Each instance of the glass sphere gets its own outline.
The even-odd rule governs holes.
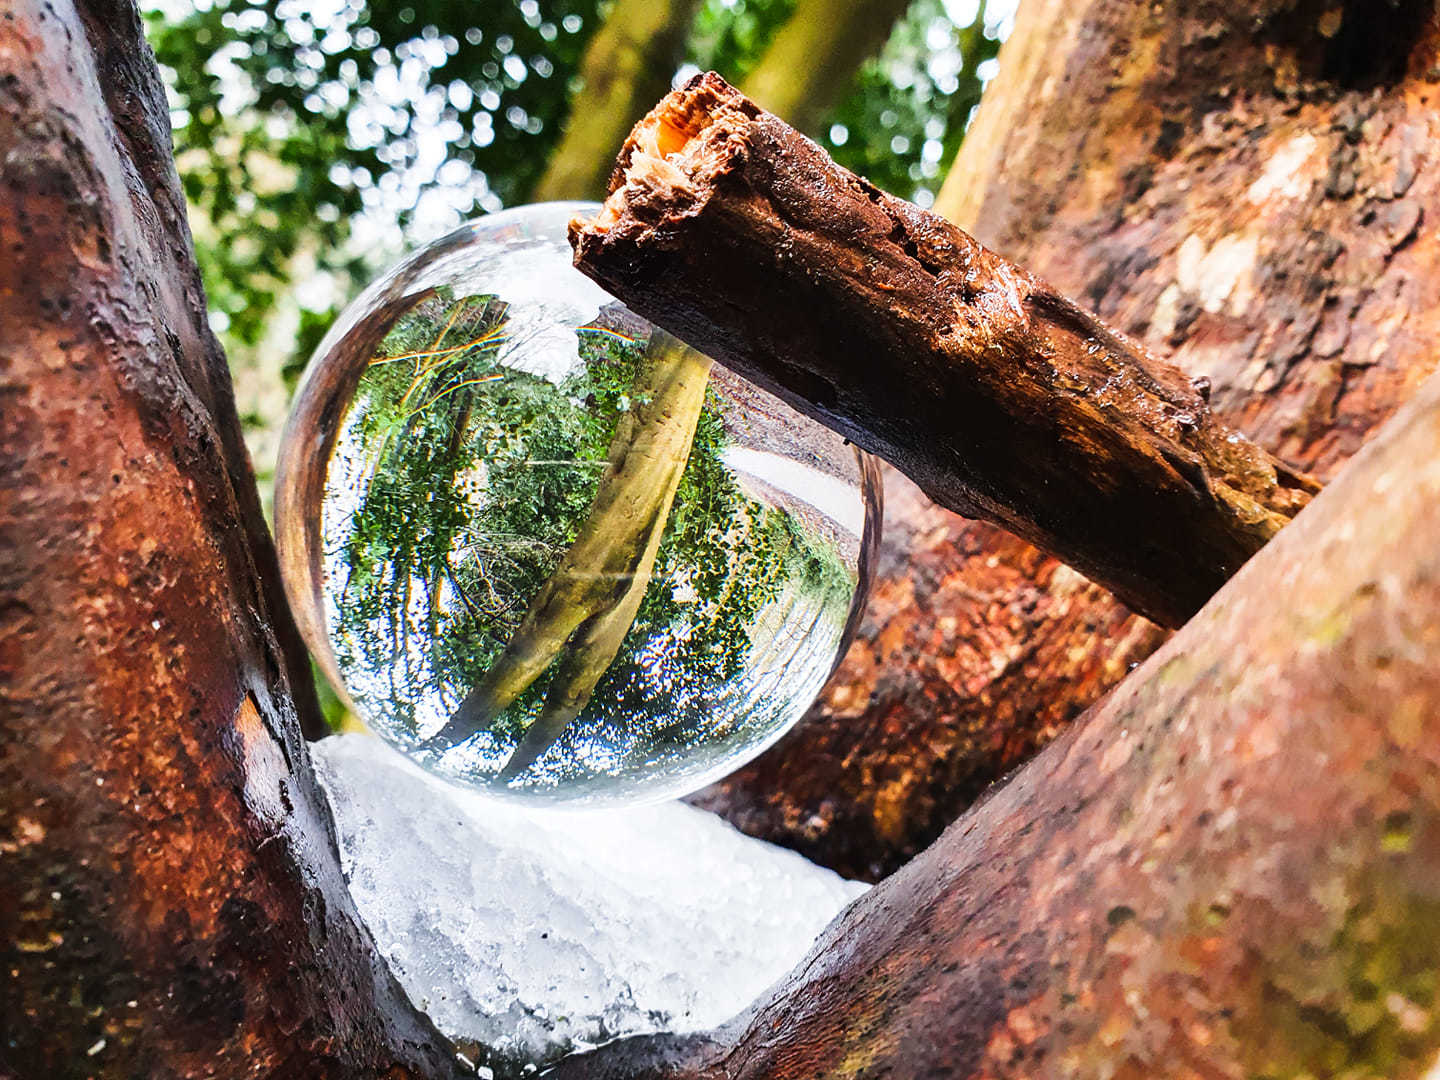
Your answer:
[[[571,266],[566,222],[592,204],[554,202],[489,215],[423,248],[384,275],[343,312],[308,367],[284,433],[276,497],[277,534],[286,588],[306,642],[337,692],[371,730],[432,772],[501,797],[536,803],[594,805],[656,800],[692,791],[759,754],[802,716],[839,660],[858,613],[880,514],[875,467],[840,437],[637,317]]]

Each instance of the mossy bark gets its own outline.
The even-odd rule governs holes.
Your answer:
[[[935,845],[847,909],[822,935],[808,960],[736,1020],[705,1037],[630,1039],[562,1063],[556,1077],[595,1080],[790,1080],[886,1076],[1175,1078],[1347,1076],[1421,1080],[1440,1053],[1440,747],[1431,730],[1440,705],[1440,381],[1438,377],[1271,543],[1118,690],[949,829]]]

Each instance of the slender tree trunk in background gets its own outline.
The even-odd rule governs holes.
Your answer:
[[[1355,1077],[1420,1080],[1440,1052],[1440,754],[1432,723],[1440,710],[1440,380],[1438,376],[1317,499],[1120,689],[949,829],[938,843],[849,907],[821,936],[809,958],[745,1013],[708,1037],[631,1039],[561,1063],[555,1079],[799,1080],[884,1077],[1039,1078]]]
[[[0,1041],[0,1072],[29,1078],[238,1076],[431,1078],[457,1075],[450,1048],[402,994],[359,920],[340,872],[330,812],[311,771],[300,722],[311,714],[310,675],[285,607],[221,352],[210,331],[171,150],[165,93],[132,4],[11,3],[0,39],[0,230],[7,258],[0,265],[0,537]]]
[[[560,564],[541,586],[507,646],[440,731],[427,742],[447,748],[485,729],[558,660],[542,711],[529,728],[501,775],[513,776],[525,770],[549,747],[587,704],[594,689],[615,658],[649,585],[658,549],[689,454],[705,397],[711,361],[663,332],[655,332],[637,369],[630,396],[634,406],[619,418],[590,511]]]
[[[631,502],[609,500],[606,486],[626,482],[619,464],[649,455],[648,448],[630,455],[630,440],[654,440],[688,422],[685,455],[699,417],[706,375],[693,351],[681,348],[652,355],[648,379],[671,388],[685,403],[674,410],[658,395],[659,408],[623,419],[611,449],[612,468],[603,481],[595,506],[569,556],[534,601],[509,646],[430,743],[448,747],[487,727],[559,657],[543,712],[528,730],[501,775],[519,775],[543,753],[583,709],[628,632],[648,586],[653,560],[683,468],[684,455],[663,483],[649,485],[650,508],[642,515]],[[582,87],[571,103],[572,120],[534,194],[538,200],[603,196],[614,164],[614,156],[632,126],[667,89],[699,2],[690,0],[649,3],[620,0],[589,46],[582,67]],[[808,127],[819,122],[850,86],[861,63],[884,43],[910,0],[802,0],[751,74],[750,81],[783,112],[799,116]],[[596,565],[625,564],[626,591],[595,593]],[[630,555],[643,556],[637,567]]]
[[[533,201],[597,199],[603,196],[617,151],[632,125],[669,89],[671,80],[683,57],[686,40],[701,0],[618,0],[588,45],[580,67],[581,87],[572,100],[566,129],[532,195]]]
[[[1024,0],[1000,67],[936,206],[954,221],[1213,387],[1210,401],[1223,418],[1293,464],[1328,478],[1437,365],[1433,344],[1440,332],[1440,236],[1425,222],[1440,219],[1440,71],[1433,5],[1268,2],[1151,5],[1132,0]],[[887,472],[887,526],[870,606],[855,645],[802,726],[760,759],[694,798],[752,834],[788,845],[843,872],[875,879],[896,869],[935,838],[984,788],[1053,737],[1163,641],[1164,634],[1075,573],[1000,530],[937,510],[892,470]]]
[[[746,95],[802,131],[813,134],[849,90],[862,63],[882,48],[897,20],[904,14],[911,0],[798,0],[793,14],[780,29],[757,64],[739,86]],[[658,99],[658,95],[634,116],[635,121]]]
[[[681,61],[699,0],[618,0],[589,45],[581,65],[581,87],[572,99],[566,130],[532,196],[534,201],[604,198],[616,154],[633,126],[668,90]],[[851,87],[862,63],[882,47],[910,0],[800,0],[741,87],[750,95],[800,129],[813,132]]]

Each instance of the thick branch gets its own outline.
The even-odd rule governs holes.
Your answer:
[[[1263,446],[1316,476],[1331,477],[1436,368],[1440,308],[1440,170],[1414,167],[1434,142],[1433,86],[1440,22],[1399,25],[1425,5],[1347,5],[1341,29],[1297,7],[1263,0],[1156,8],[1128,0],[1025,0],[936,211],[1085,304],[1112,324],[1156,344],[1185,372],[1213,378],[1212,408]],[[869,609],[848,657],[807,719],[781,744],[698,799],[747,832],[794,848],[840,872],[878,880],[927,847],[987,787],[1048,741],[1165,640],[1158,630],[1016,537],[939,510],[890,471],[885,535]],[[1406,74],[1382,86],[1326,79],[1326,55],[1364,55],[1382,71],[1410,59]]]
[[[283,648],[288,623],[222,356],[209,328],[169,142],[165,92],[131,3],[49,1],[8,5],[0,45],[0,226],[6,253],[0,271],[0,681],[0,1073],[39,1077],[452,1077],[459,1070],[448,1045],[404,997],[360,922],[339,869],[333,826],[300,735],[294,692],[310,687],[309,669]]]
[[[814,1077],[1266,1077],[1427,1075],[1440,1047],[1435,971],[1440,965],[1440,748],[1429,723],[1440,709],[1440,378],[1287,529],[1114,694],[947,831],[938,843],[841,914],[804,963],[746,1014],[708,1038],[629,1040],[563,1064],[556,1079],[797,1080]]]
[[[885,194],[831,162],[816,145],[711,74],[669,95],[631,134],[605,208],[596,219],[571,225],[577,266],[641,313],[902,469],[939,503],[964,514],[992,520],[1065,560],[1159,622],[1178,626],[1308,501],[1318,488],[1218,421],[1197,386],[941,218]]]

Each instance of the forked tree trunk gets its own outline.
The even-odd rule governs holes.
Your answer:
[[[1440,333],[1440,117],[1440,56],[1433,3],[1290,0],[1148,4],[1133,0],[1024,0],[1001,63],[936,207],[955,222],[1213,387],[1210,401],[1220,416],[1292,464],[1328,478],[1437,365],[1434,341]],[[765,756],[695,798],[752,834],[783,843],[843,872],[877,879],[929,844],[983,789],[1049,740],[1159,645],[1165,634],[1071,571],[1012,536],[936,508],[891,470],[887,484],[887,527],[871,604],[855,645],[804,724]]]
[[[341,875],[331,814],[312,773],[299,722],[314,713],[309,672],[278,588],[278,571],[239,428],[224,358],[210,331],[170,145],[165,93],[132,4],[12,3],[0,28],[0,239],[0,477],[0,965],[0,1072],[28,1078],[237,1076],[434,1078],[459,1074],[449,1047],[400,991],[359,919]]]
[[[17,5],[0,41],[0,199],[3,495],[0,499],[0,961],[0,1068],[24,1076],[448,1076],[456,1071],[442,1040],[405,1003],[358,922],[340,878],[329,817],[311,774],[289,687],[304,675],[276,642],[284,616],[219,353],[208,333],[165,133],[164,97],[132,7],[96,2]],[[718,1036],[627,1045],[571,1064],[570,1075],[794,1076],[877,1074],[1195,1076],[1335,1074],[1418,1076],[1440,1043],[1434,1012],[1440,838],[1440,761],[1425,721],[1440,709],[1440,516],[1440,391],[1267,547],[1133,682],[916,861],[837,921],[806,966],[741,1022]],[[1278,401],[1311,402],[1317,361],[1343,332],[1365,362],[1319,400],[1344,421],[1335,435],[1322,412],[1294,437],[1324,472],[1415,383],[1439,315],[1432,236],[1405,236],[1409,198],[1428,212],[1438,183],[1399,154],[1420,124],[1432,43],[1411,54],[1412,76],[1376,97],[1326,84],[1272,104],[1331,18],[1291,3],[1251,41],[1255,0],[1185,6],[1027,0],[1061,30],[1032,63],[1069,57],[1072,81],[1037,75],[1032,167],[1066,146],[1048,212],[1065,249],[1032,264],[1069,292],[1085,291],[1077,238],[1112,236],[1122,187],[1100,142],[1135,117],[1141,133],[1195,138],[1152,176],[1133,251],[1152,235],[1180,299],[1235,255],[1210,232],[1180,258],[1204,204],[1217,228],[1251,229],[1261,259],[1240,298],[1203,293],[1178,355],[1234,356],[1230,335],[1250,324],[1271,345],[1316,281],[1340,298],[1303,338],[1307,361],[1285,368]],[[1345,214],[1312,189],[1262,188],[1196,185],[1202,161],[1237,166],[1254,147],[1191,120],[1216,100],[1164,91],[1195,68],[1236,95],[1217,104],[1221,122],[1246,100],[1266,126],[1255,139],[1313,136]],[[1157,300],[1166,271],[1115,254],[1115,291],[1097,294],[1105,315],[1141,330],[1124,283]],[[1236,363],[1211,363],[1218,399],[1263,432],[1280,423]],[[1117,40],[1165,61],[1102,89],[1087,72],[1124,58]],[[1285,270],[1309,223],[1325,224],[1347,249]],[[1096,602],[1051,569],[1038,610]],[[1132,111],[1086,128],[1073,106],[1114,96]],[[1369,124],[1325,129],[1346,101],[1376,108]],[[1411,8],[1361,8],[1368,34]],[[908,788],[882,794],[905,836]],[[1002,198],[1042,200],[1040,175]],[[1393,198],[1364,208],[1382,178]],[[943,665],[950,629],[930,642]],[[965,559],[989,559],[962,534]],[[1015,577],[1039,559],[1013,555]],[[1083,614],[1065,632],[1084,644]]]
[[[668,89],[681,60],[700,0],[617,0],[589,44],[581,65],[579,90],[571,99],[566,129],[532,195],[535,201],[603,198],[616,155],[630,129]],[[849,89],[862,63],[881,48],[910,0],[800,0],[744,82],[744,89],[771,110],[806,131],[813,131]]]

